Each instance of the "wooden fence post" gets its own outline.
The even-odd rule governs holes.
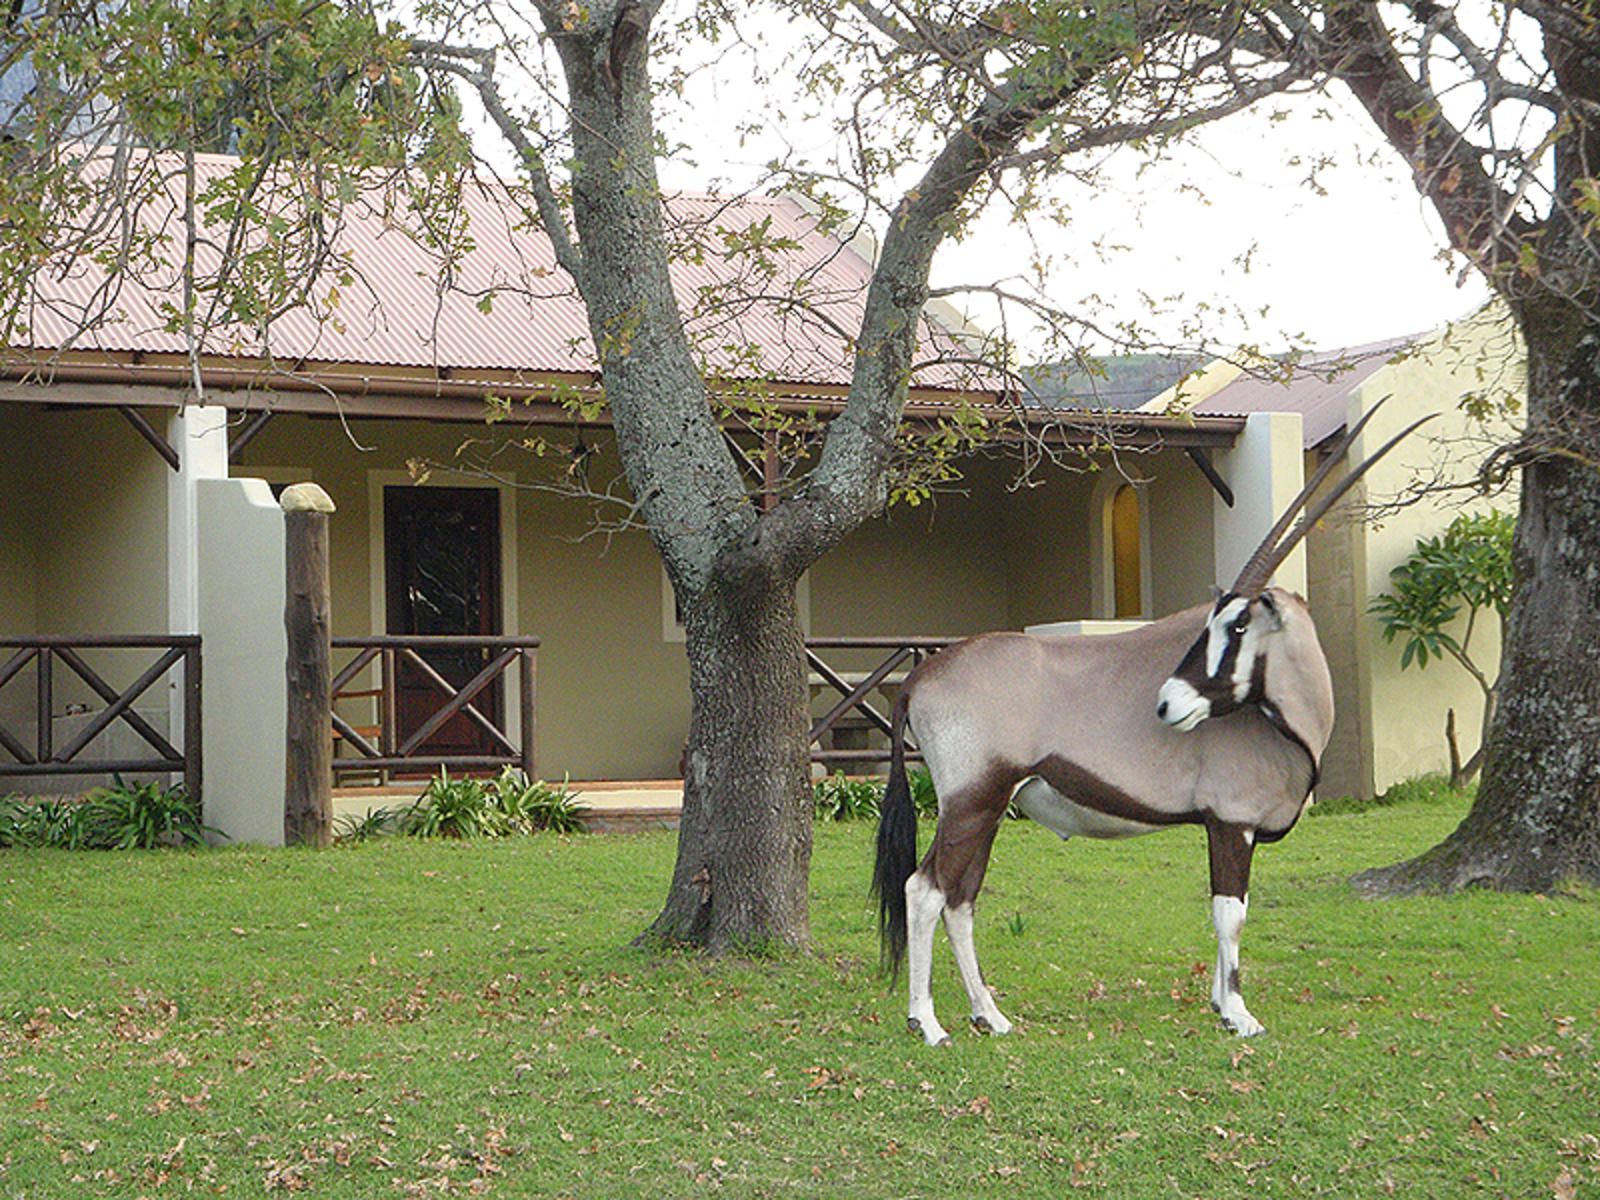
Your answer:
[[[336,508],[324,490],[310,482],[287,487],[281,498],[286,527],[287,745],[284,803],[285,843],[325,847],[331,843],[332,739],[331,712],[331,611],[329,573],[329,516]]]

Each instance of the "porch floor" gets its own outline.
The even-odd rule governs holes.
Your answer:
[[[619,833],[661,828],[677,829],[682,800],[682,780],[601,781],[569,781],[565,784],[590,809],[583,822],[590,832]],[[361,817],[370,809],[408,805],[418,798],[427,785],[427,779],[393,782],[383,786],[336,787],[333,792],[333,816]]]

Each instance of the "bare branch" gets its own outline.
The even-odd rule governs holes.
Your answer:
[[[491,49],[453,46],[437,42],[413,41],[411,50],[427,65],[457,76],[476,90],[491,120],[520,156],[541,221],[550,239],[557,262],[582,286],[582,255],[569,230],[541,151],[528,136],[524,127],[507,108],[494,74],[495,52]]]

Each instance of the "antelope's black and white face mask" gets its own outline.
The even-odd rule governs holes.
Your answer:
[[[1217,599],[1203,631],[1174,672],[1159,688],[1157,718],[1179,731],[1188,732],[1208,718],[1226,715],[1245,705],[1262,701],[1265,688],[1266,654],[1271,635],[1283,628],[1282,616],[1270,590],[1253,597],[1228,592]]]

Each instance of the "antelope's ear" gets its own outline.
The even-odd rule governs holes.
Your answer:
[[[1283,626],[1282,614],[1270,591],[1264,591],[1259,598],[1260,603],[1264,612],[1268,617],[1270,622],[1269,628],[1273,631],[1281,630]]]
[[[1224,589],[1218,585],[1213,584],[1209,589],[1209,598],[1213,606],[1225,594]]]

